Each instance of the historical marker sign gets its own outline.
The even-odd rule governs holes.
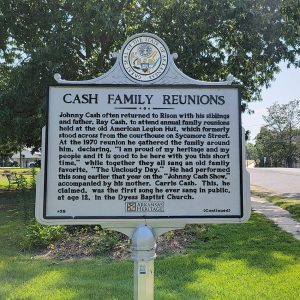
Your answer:
[[[115,87],[101,86],[54,86],[49,88],[49,103],[46,163],[45,174],[47,180],[45,190],[45,218],[126,218],[220,218],[241,218],[243,214],[242,160],[241,156],[240,105],[238,89],[233,87],[139,87],[119,86]]]
[[[192,223],[215,222],[240,222],[248,218],[250,210],[248,192],[248,179],[243,161],[243,147],[240,108],[239,87],[222,84],[201,84],[180,72],[171,61],[171,56],[165,44],[158,37],[148,34],[134,36],[125,43],[113,69],[99,79],[85,82],[68,82],[58,79],[63,84],[49,87],[48,116],[46,135],[43,182],[45,186],[38,192],[43,194],[43,203],[37,202],[37,216],[44,223],[72,223],[107,222],[114,221],[122,224],[129,222],[134,227],[147,219],[152,225],[159,224]]]

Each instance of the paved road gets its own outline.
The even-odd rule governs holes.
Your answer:
[[[300,199],[300,168],[248,168],[250,175],[250,181],[251,185],[256,185],[275,193],[282,194],[289,197],[296,197]]]

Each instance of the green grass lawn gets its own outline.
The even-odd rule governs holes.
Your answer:
[[[296,240],[290,235],[280,230],[272,223],[255,213],[246,224],[232,225],[209,225],[207,231],[199,232],[190,248],[181,254],[164,256],[155,260],[155,300],[243,299],[279,299],[298,300],[300,293],[300,242]],[[33,192],[1,192],[0,198],[0,299],[31,300],[39,299],[86,300],[93,299],[110,300],[116,299],[121,300],[133,299],[133,262],[129,261],[116,262],[102,257],[82,260],[60,261],[36,256],[32,253],[25,253],[20,250],[19,243],[25,232],[25,224],[33,215]]]
[[[261,188],[256,186],[252,186],[251,189],[251,193],[255,196],[261,197],[274,204],[290,212],[293,218],[299,222],[300,222],[300,199],[293,198],[289,197],[285,197],[281,195],[276,195],[269,193],[271,192],[266,191]]]

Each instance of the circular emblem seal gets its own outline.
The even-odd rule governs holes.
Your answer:
[[[139,81],[146,82],[152,81],[156,79],[162,75],[166,69],[168,64],[168,53],[166,48],[159,40],[154,37],[145,35],[136,37],[128,42],[124,47],[122,55],[122,61],[123,67],[126,73],[132,78]]]

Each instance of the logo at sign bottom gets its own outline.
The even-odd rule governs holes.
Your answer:
[[[160,201],[156,201],[158,202],[129,202],[125,203],[125,211],[128,212],[164,212],[164,202]]]

